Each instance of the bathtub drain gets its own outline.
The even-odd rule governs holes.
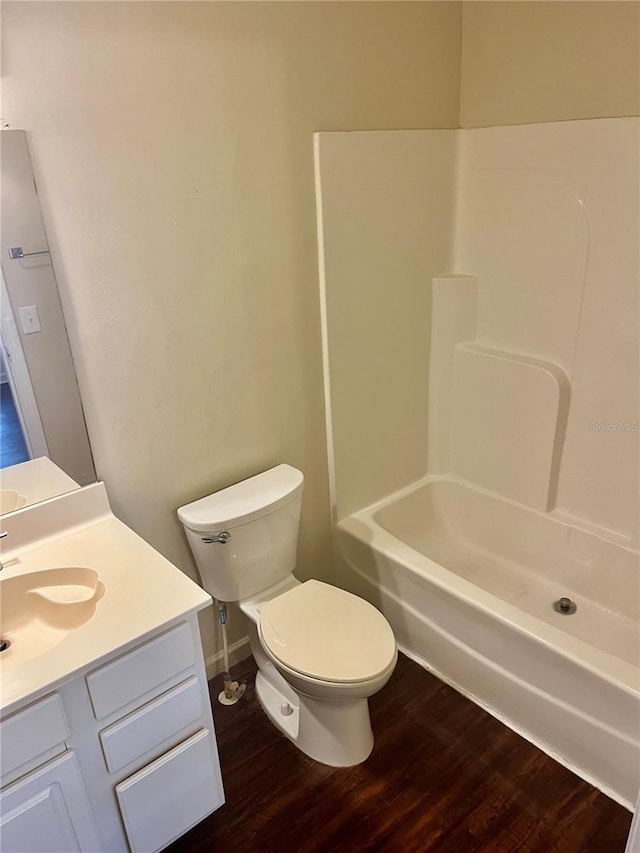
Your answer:
[[[565,615],[570,615],[576,612],[577,606],[574,601],[567,597],[561,597],[559,600],[553,603],[553,608],[558,612]]]
[[[5,639],[0,639],[0,652],[4,651],[9,648],[10,644],[10,641]]]

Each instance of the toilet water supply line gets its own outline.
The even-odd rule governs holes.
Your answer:
[[[224,705],[232,705],[237,703],[244,694],[247,686],[231,679],[230,671],[229,654],[227,632],[227,618],[226,603],[217,601],[219,619],[221,627],[223,644],[223,674],[224,688],[218,696],[219,702]]]

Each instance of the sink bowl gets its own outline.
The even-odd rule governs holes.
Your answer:
[[[14,490],[4,489],[0,491],[0,515],[19,509],[25,506],[27,502],[27,498]]]
[[[7,644],[6,650],[0,652],[0,665],[19,663],[41,655],[56,647],[73,631],[91,619],[96,610],[97,604],[104,594],[105,588],[96,571],[85,567],[64,567],[41,570],[0,579],[0,639]]]

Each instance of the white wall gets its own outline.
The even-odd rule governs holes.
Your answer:
[[[193,563],[175,516],[176,506],[284,460],[301,468],[306,476],[300,552],[301,576],[331,577],[330,527],[323,402],[313,176],[312,133],[318,130],[456,126],[458,122],[461,6],[457,3],[9,2],[3,4],[3,120],[27,131],[67,319],[98,475],[106,481],[115,512],[175,563],[190,572]]]

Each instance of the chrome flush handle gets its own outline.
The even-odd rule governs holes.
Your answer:
[[[211,544],[216,543],[223,544],[227,544],[231,538],[231,534],[227,531],[223,531],[218,534],[212,537],[203,537],[202,542],[206,544]]]

